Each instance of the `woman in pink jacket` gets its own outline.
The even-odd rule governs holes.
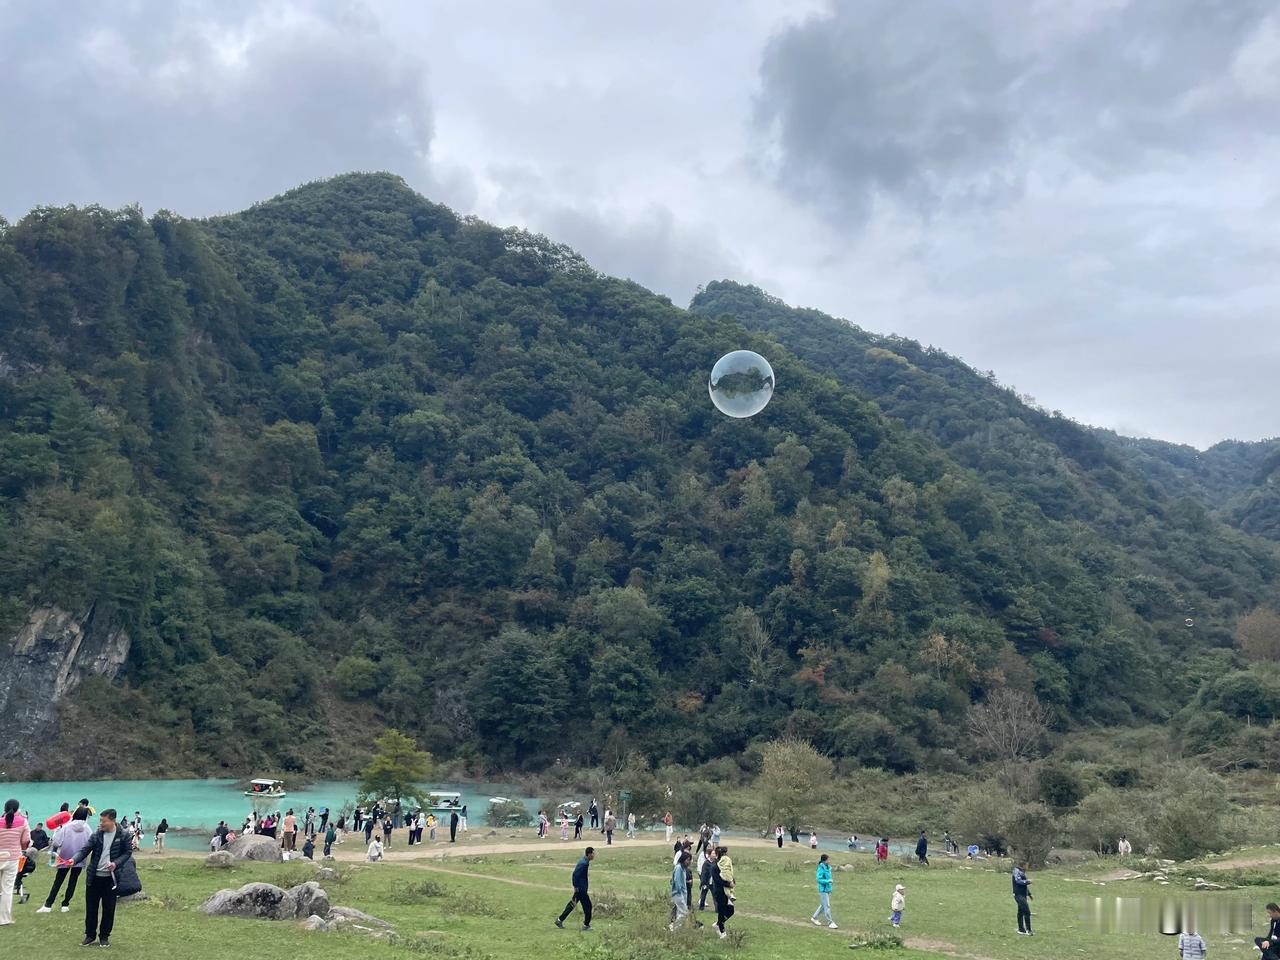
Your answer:
[[[18,814],[19,804],[16,799],[10,799],[5,802],[3,814],[0,818],[0,925],[12,925],[12,903],[19,859],[30,845],[30,833],[26,819]]]

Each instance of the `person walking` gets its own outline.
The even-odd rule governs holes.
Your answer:
[[[681,926],[688,915],[689,909],[687,896],[689,888],[690,878],[689,867],[692,855],[687,851],[682,851],[678,857],[673,869],[670,886],[670,896],[672,904],[673,918],[667,929],[673,932]]]
[[[928,851],[928,841],[926,833],[922,830],[916,845],[915,852],[918,862],[928,867],[929,863],[927,855]]]
[[[100,946],[108,946],[113,930],[117,896],[117,873],[132,857],[132,839],[128,831],[118,824],[116,810],[108,808],[100,812],[98,828],[73,860],[72,867],[86,864],[86,904],[84,946],[92,945],[96,940]]]
[[[576,905],[581,903],[584,917],[582,931],[591,931],[592,904],[589,894],[589,866],[595,855],[594,847],[587,847],[582,858],[576,863],[572,876],[573,893],[565,908],[555,922],[556,927],[563,929],[565,920],[573,911]]]
[[[323,856],[327,859],[332,857],[332,847],[337,839],[337,830],[334,824],[329,824],[325,832],[324,837]]]
[[[78,808],[72,816],[72,820],[57,829],[53,838],[53,846],[57,855],[55,876],[49,893],[44,904],[38,909],[36,913],[50,913],[62,885],[66,881],[66,888],[59,912],[68,912],[83,868],[73,866],[75,859],[90,839],[93,832],[87,822],[88,808]]]
[[[633,811],[628,813],[627,820],[627,839],[635,839],[636,825],[636,818]]]
[[[393,821],[391,815],[387,814],[384,818],[382,822],[383,840],[384,846],[389,847],[391,843],[393,827]]]
[[[469,832],[467,820],[468,816],[468,809],[466,804],[464,803],[461,808],[460,813],[460,829],[464,832]]]
[[[1025,873],[1029,863],[1025,860],[1019,862],[1012,870],[1012,886],[1013,894],[1017,907],[1017,922],[1019,935],[1033,936],[1031,914],[1029,903],[1033,898],[1030,892],[1030,881]]]
[[[582,831],[584,827],[584,818],[581,812],[579,812],[576,818],[573,839],[576,841],[581,839]]]
[[[905,887],[901,884],[897,884],[891,899],[891,914],[889,919],[895,929],[900,927],[905,909]]]
[[[0,819],[0,926],[13,924],[12,903],[19,870],[19,861],[31,844],[30,833],[26,818],[19,814],[19,802],[15,799],[8,799],[4,805],[4,811]]]
[[[774,831],[776,842],[778,849],[782,849],[784,844],[784,829],[782,825],[778,824]]]
[[[162,819],[156,829],[154,837],[154,851],[161,854],[164,850],[165,835],[169,828],[166,817]]]
[[[887,862],[889,850],[888,843],[888,838],[881,838],[878,842],[875,849],[877,866]]]
[[[711,892],[712,882],[712,874],[715,857],[714,848],[706,848],[703,852],[703,857],[698,868],[700,883],[700,896],[699,911],[705,911],[707,896]]]
[[[727,855],[729,850],[725,847],[716,847],[712,870],[712,895],[717,914],[716,929],[720,939],[727,939],[725,923],[733,916],[735,909],[731,899],[731,893],[733,886],[732,865]]]
[[[612,837],[613,833],[616,828],[616,818],[611,810],[606,809],[604,820],[604,830],[606,837],[606,845],[612,845]]]
[[[460,817],[457,811],[452,811],[450,818],[450,842],[455,843],[460,821]]]
[[[665,828],[666,840],[669,844],[672,841],[673,827],[674,822],[673,817],[670,811],[667,811],[663,818],[663,823]]]
[[[593,830],[599,827],[599,818],[597,801],[594,796],[591,800],[588,810],[590,821],[590,825]]]
[[[384,846],[380,838],[376,836],[372,836],[367,848],[367,860],[370,862],[378,862],[383,860],[384,856]]]
[[[839,928],[833,919],[830,908],[830,896],[833,886],[832,874],[828,854],[821,854],[816,873],[816,880],[819,897],[819,905],[811,917],[811,922],[820,927],[822,922],[818,919],[820,914],[825,915],[827,922],[828,928],[834,930]]]

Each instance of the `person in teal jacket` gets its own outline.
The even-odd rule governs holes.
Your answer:
[[[825,915],[828,927],[833,930],[838,928],[832,917],[829,898],[833,885],[832,875],[828,854],[822,854],[816,872],[816,879],[820,903],[811,918],[814,925],[821,926],[819,915]]]

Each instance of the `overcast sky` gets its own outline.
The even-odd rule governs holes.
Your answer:
[[[848,0],[651,0],[607,3],[458,0],[346,3],[149,0],[0,0],[0,214],[14,220],[35,204],[136,202],[195,216],[235,210],[307,180],[352,169],[391,169],[433,199],[500,224],[520,224],[577,247],[601,270],[631,277],[685,305],[699,283],[726,277],[757,283],[786,300],[939,346],[1077,420],[1194,444],[1280,435],[1280,6],[1272,0]]]

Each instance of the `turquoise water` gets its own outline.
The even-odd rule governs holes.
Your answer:
[[[97,811],[113,806],[121,815],[131,817],[140,810],[148,840],[160,818],[167,818],[171,829],[165,845],[183,849],[204,849],[219,820],[225,820],[236,830],[252,808],[235,780],[225,779],[198,780],[0,782],[2,798],[16,797],[22,809],[42,821],[57,811],[63,802],[74,807],[79,798],[87,798]],[[300,814],[309,806],[328,807],[335,813],[346,803],[354,803],[357,785],[349,781],[318,781],[290,790],[280,804],[282,811],[292,808]],[[515,793],[510,787],[494,784],[439,784],[432,784],[432,789],[460,792],[468,809],[471,827],[481,826],[491,796],[502,796],[523,801],[534,815],[539,801]]]

